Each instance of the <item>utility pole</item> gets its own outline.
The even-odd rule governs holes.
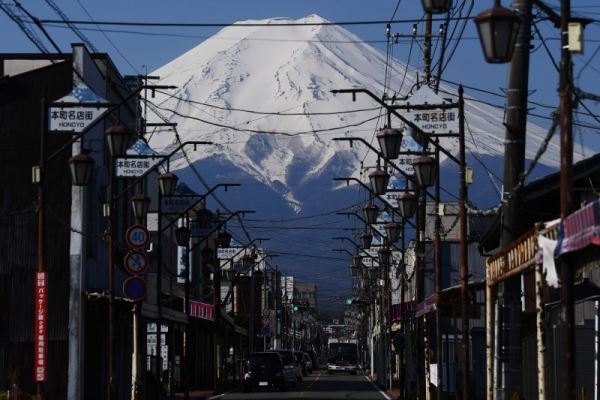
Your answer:
[[[439,305],[442,287],[442,279],[441,240],[440,236],[441,224],[441,216],[439,211],[440,207],[440,187],[439,148],[439,139],[436,139],[435,154],[436,165],[437,173],[435,187],[435,208],[434,212],[436,213],[434,231],[434,255],[435,283],[436,302]],[[442,360],[441,313],[440,308],[436,307],[435,313],[436,335],[436,354],[437,376],[436,388],[437,400],[442,400]]]
[[[426,209],[426,187],[419,187],[419,205],[417,213],[416,254],[415,272],[416,278],[416,287],[415,296],[417,305],[425,299],[424,292],[424,249]],[[419,399],[430,399],[429,386],[429,348],[428,334],[428,323],[427,316],[424,315],[422,320],[417,320],[417,332],[421,331],[423,334],[417,336],[417,394]],[[424,78],[425,84],[429,84],[431,79],[431,53],[432,13],[425,13],[425,31],[424,50],[423,54],[424,60]],[[427,148],[423,148],[424,153]]]
[[[501,229],[500,248],[505,247],[514,241],[522,232],[523,228],[520,224],[520,190],[513,191],[519,181],[519,176],[524,172],[528,89],[528,82],[531,35],[531,18],[532,0],[513,0],[514,11],[522,18],[509,70],[509,83],[507,93],[505,144],[505,153],[501,218]],[[497,400],[508,400],[516,393],[520,396],[522,389],[521,321],[521,283],[519,278],[512,278],[500,284],[501,320],[500,327],[496,326],[500,346],[495,349],[496,361],[499,365],[498,378],[500,385],[496,392]]]
[[[571,213],[572,200],[572,171],[573,155],[572,132],[573,87],[572,72],[572,63],[569,45],[568,26],[570,19],[570,0],[561,0],[561,18],[560,22],[561,42],[561,55],[559,88],[560,102],[560,141],[561,145],[560,156],[560,215],[563,220]],[[562,399],[575,399],[575,365],[574,326],[573,269],[564,255],[559,262],[561,285],[560,295],[561,307],[561,317],[563,328],[563,343],[564,361],[563,392]]]

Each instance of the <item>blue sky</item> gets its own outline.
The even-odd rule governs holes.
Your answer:
[[[89,20],[88,12],[96,21],[119,21],[229,23],[241,20],[281,17],[299,18],[311,14],[317,14],[331,21],[386,21],[391,18],[398,4],[397,0],[376,1],[346,0],[342,2],[327,0],[280,1],[268,0],[246,1],[238,0],[204,1],[194,0],[163,1],[151,0],[105,1],[75,0],[58,4],[70,20]],[[99,50],[109,53],[123,74],[131,74],[152,71],[193,47],[221,28],[102,27],[104,34],[95,26],[81,26],[81,30]],[[469,20],[457,49],[443,74],[444,79],[499,93],[506,86],[507,66],[485,64],[473,22]],[[531,100],[552,106],[558,104],[557,89],[558,75],[536,34],[530,72]],[[586,91],[600,93],[600,23],[594,23],[586,31],[586,53],[574,57],[576,84]],[[0,13],[0,52],[37,52],[35,48],[18,28],[4,13]],[[385,51],[385,24],[344,26],[362,39]],[[69,51],[69,43],[80,41],[73,33],[64,27],[49,24],[45,27],[63,51]],[[415,45],[409,61],[409,42],[394,45],[393,53],[395,57],[416,67],[422,66],[422,51]],[[600,4],[595,0],[572,0],[573,13],[600,20]],[[416,0],[401,0],[394,19],[422,18],[421,2]],[[555,57],[559,58],[558,31],[548,21],[539,21],[538,27]],[[43,1],[25,0],[21,2],[27,10],[40,19],[58,19],[53,10]],[[596,151],[600,151],[600,130],[577,128],[577,140]],[[492,5],[492,0],[476,0],[471,13],[472,17]],[[394,23],[392,33],[411,34],[412,23]],[[497,104],[503,104],[503,98],[467,90],[467,95],[484,98]],[[582,114],[577,116],[583,124],[600,126],[600,122]],[[549,117],[551,109],[537,106],[532,112]],[[532,121],[542,126],[549,126],[549,120],[532,117]],[[597,103],[586,102],[595,114],[600,114],[600,108]],[[438,31],[440,23],[434,22],[434,32]],[[557,0],[551,0],[548,4],[558,6]],[[464,15],[471,2],[466,0]],[[418,26],[419,31],[423,30],[423,23]],[[433,59],[439,54],[439,47]],[[578,73],[587,62],[585,69]],[[113,32],[128,31],[136,33]]]
[[[342,1],[324,0],[178,0],[174,1],[162,0],[71,0],[59,2],[59,6],[71,20],[90,20],[88,13],[97,21],[177,22],[198,23],[231,23],[242,20],[281,17],[299,18],[312,14],[317,14],[333,22],[362,21],[389,21],[399,0],[346,0]],[[221,28],[204,28],[102,27],[104,34],[95,26],[87,26],[80,29],[100,51],[108,53],[123,74],[135,74],[154,70],[183,53],[217,32]],[[505,104],[501,93],[507,82],[507,65],[492,65],[485,63],[473,22],[469,20],[460,41],[443,75],[444,79],[500,94],[491,95],[466,88],[466,94],[500,105]],[[531,104],[531,112],[547,118],[530,118],[530,121],[547,128],[552,107],[558,104],[557,86],[559,77],[536,34],[531,59],[530,78],[531,100],[551,108]],[[588,92],[600,94],[600,23],[594,23],[586,31],[586,47],[584,55],[574,55],[576,86]],[[35,47],[6,15],[0,11],[0,53],[38,52]],[[581,124],[598,128],[575,127],[575,140],[590,149],[588,156],[600,151],[600,123],[580,108],[574,119]],[[363,39],[385,52],[385,24],[343,26]],[[409,59],[409,42],[393,46],[393,56],[418,68],[422,67],[422,51],[415,43]],[[47,30],[63,51],[69,51],[70,43],[81,41],[66,27],[47,24]],[[420,19],[423,14],[420,0],[401,0],[394,19]],[[574,13],[600,20],[600,3],[596,0],[572,0]],[[59,19],[43,0],[21,0],[24,7],[36,17],[42,19]],[[558,31],[548,21],[539,21],[538,26],[555,58],[559,58]],[[412,23],[393,23],[392,33],[408,34],[412,33]],[[476,15],[493,4],[493,0],[477,0],[470,15]],[[600,115],[600,104],[589,101],[585,103],[595,114]],[[332,297],[337,287],[321,292],[325,298]],[[558,6],[558,0],[546,0],[551,6]],[[440,23],[434,22],[434,32],[438,31]],[[434,63],[439,54],[438,47],[434,54]],[[464,15],[472,0],[467,0]],[[455,0],[455,4],[461,4],[462,0]],[[422,22],[417,29],[423,31]],[[10,4],[13,0],[1,0]],[[329,274],[322,279],[331,279]]]

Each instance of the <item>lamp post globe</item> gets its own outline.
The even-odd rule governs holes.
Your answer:
[[[189,242],[191,234],[190,229],[186,227],[178,227],[175,231],[175,236],[178,246],[183,247],[189,245]]]
[[[131,199],[132,208],[136,219],[142,219],[146,218],[151,200],[147,197],[141,194],[135,194]]]
[[[375,170],[368,175],[373,193],[377,195],[381,195],[385,194],[390,176],[387,172],[379,169]]]
[[[377,139],[383,156],[386,159],[397,159],[399,155],[402,139],[402,132],[398,129],[394,129],[386,127],[381,129],[377,135]]]
[[[359,269],[363,266],[362,265],[363,256],[359,255],[354,255],[352,258],[352,267],[358,269]]]
[[[452,0],[422,0],[422,4],[423,8],[426,13],[436,14],[445,13],[451,9],[452,5]]]
[[[362,235],[361,236],[361,242],[363,249],[367,249],[371,247],[373,238],[372,234],[368,233],[370,232],[366,232]]]
[[[432,186],[435,182],[436,172],[435,159],[431,157],[427,156],[421,156],[413,159],[412,164],[415,172],[415,176],[418,182],[421,187],[427,187]]]
[[[511,10],[500,5],[498,0],[496,1],[493,7],[482,12],[475,17],[479,38],[485,58],[488,63],[505,63],[511,60],[521,21],[519,17]]]
[[[226,248],[230,247],[232,236],[230,233],[225,230],[224,230],[220,232],[219,232],[217,240],[218,240],[218,246],[221,248]]]
[[[167,172],[162,174],[158,177],[159,185],[160,192],[162,196],[173,196],[176,190],[177,183],[178,181],[178,177],[170,172]]]
[[[201,229],[205,229],[209,228],[213,218],[213,213],[208,210],[209,209],[203,208],[196,212],[196,220],[198,224]]]
[[[405,218],[409,219],[413,217],[416,211],[417,205],[417,196],[409,192],[407,192],[397,197],[398,207],[401,215]]]
[[[377,221],[377,217],[379,213],[379,209],[376,205],[371,202],[367,203],[363,208],[364,217],[368,225],[369,224],[375,224]]]
[[[372,267],[368,269],[368,278],[371,282],[371,283],[375,282],[378,278],[379,274],[378,268],[376,267]]]
[[[68,163],[72,181],[72,184],[76,186],[85,186],[89,184],[91,180],[92,171],[95,163],[92,157],[85,153],[81,153],[68,159],[67,163]]]
[[[388,247],[383,247],[378,250],[378,256],[379,264],[381,268],[386,268],[390,265],[391,257],[391,251]]]
[[[129,146],[129,143],[132,137],[133,136],[129,130],[121,125],[115,125],[110,127],[105,131],[105,135],[107,140],[108,148],[109,152],[112,157],[124,157]]]
[[[247,270],[251,267],[252,261],[252,260],[251,256],[247,255],[244,255],[241,259],[242,268],[245,270]]]
[[[393,222],[386,224],[384,227],[386,234],[387,239],[390,243],[394,243],[398,241],[401,235],[402,229],[402,224],[401,224],[397,222]]]

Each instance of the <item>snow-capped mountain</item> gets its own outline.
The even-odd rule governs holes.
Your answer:
[[[308,188],[308,182],[329,182],[327,190],[333,189],[332,176],[360,176],[361,166],[374,166],[377,157],[363,145],[332,141],[334,137],[359,136],[376,145],[374,134],[385,122],[385,114],[368,96],[359,94],[354,103],[350,94],[331,94],[334,89],[365,88],[379,95],[384,92],[401,98],[416,90],[417,72],[396,59],[391,66],[391,79],[385,84],[385,55],[343,28],[333,25],[305,26],[276,26],[288,22],[326,22],[322,17],[312,15],[298,20],[280,18],[258,21],[244,21],[245,26],[235,25],[223,29],[215,35],[152,73],[161,77],[160,84],[178,86],[168,95],[159,92],[153,101],[157,111],[176,125],[181,140],[208,140],[217,144],[195,152],[188,152],[189,160],[181,158],[171,164],[176,169],[184,169],[183,176],[191,176],[185,170],[188,161],[196,162],[216,177],[225,170],[238,172],[257,181],[279,196],[296,211],[302,210],[313,193]],[[467,149],[500,177],[504,135],[503,111],[478,102],[466,100],[467,132]],[[527,156],[531,160],[545,135],[545,131],[532,125],[528,131]],[[152,135],[150,145],[162,152],[174,143],[174,135],[170,131]],[[551,142],[542,162],[551,167],[559,165],[558,143]],[[489,182],[477,160],[469,158],[481,181]],[[441,97],[454,99],[455,88],[441,86]],[[458,146],[454,139],[443,139],[443,144],[456,155]],[[246,26],[251,23],[269,24],[273,26]],[[159,120],[156,116],[149,115],[149,120]],[[467,91],[466,98],[475,96]]]

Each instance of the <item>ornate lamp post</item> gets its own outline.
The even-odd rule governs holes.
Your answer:
[[[390,176],[386,171],[385,171],[378,168],[372,172],[368,175],[371,185],[371,189],[374,194],[379,195],[385,194]]]
[[[397,197],[398,207],[401,214],[403,218],[409,219],[413,217],[416,211],[417,205],[417,196],[409,192],[407,192]]]
[[[392,221],[384,226],[387,238],[390,243],[393,243],[398,241],[401,235],[402,229],[402,224],[398,223],[399,222]]]
[[[90,183],[91,179],[91,174],[94,166],[94,162],[93,158],[83,152],[79,154],[68,159],[67,163],[68,163],[70,172],[71,174],[72,184],[76,186],[86,186]]]
[[[379,213],[379,208],[371,201],[363,207],[363,209],[364,217],[367,222],[367,224],[375,224],[377,221],[377,217]]]
[[[131,199],[132,208],[135,216],[136,220],[143,220],[147,215],[150,203],[150,198],[147,197],[141,194],[135,194]]]
[[[452,5],[452,0],[422,0],[423,9],[426,13],[437,14],[446,13],[451,9]]]
[[[362,247],[363,249],[367,249],[371,247],[373,238],[373,235],[368,231],[364,231],[366,232],[362,234],[360,238]]]
[[[173,196],[175,193],[178,180],[177,176],[169,172],[160,175],[158,179],[160,192],[162,196]]]
[[[475,19],[481,44],[486,61],[490,63],[505,63],[511,60],[521,21],[519,17],[511,10],[501,6],[499,0],[495,0],[494,6],[477,15]]]
[[[435,159],[431,157],[427,156],[422,156],[414,159],[412,162],[413,167],[415,172],[415,176],[420,186],[424,188],[431,186],[434,184],[436,176],[436,170]]]
[[[387,127],[381,129],[377,135],[377,139],[381,150],[382,155],[386,160],[393,159],[397,159],[399,155],[401,145],[402,137],[402,133],[400,129],[394,129]]]

